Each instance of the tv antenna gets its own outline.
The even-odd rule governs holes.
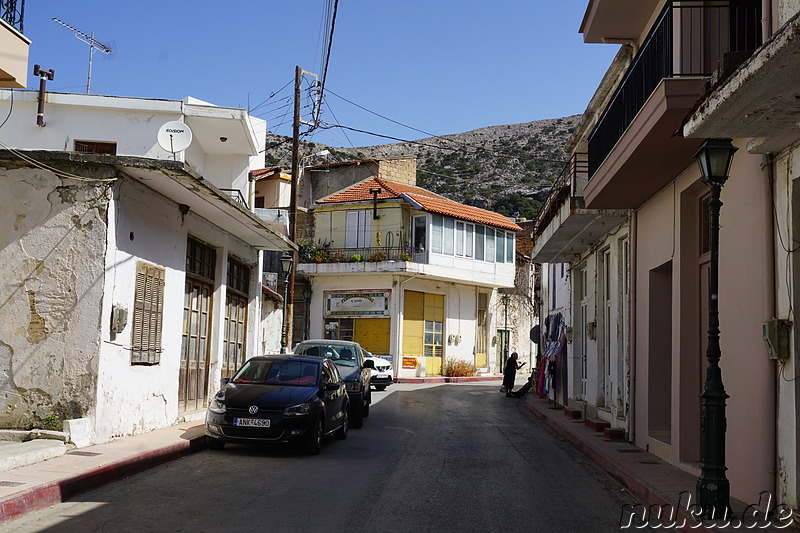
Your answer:
[[[89,94],[91,87],[92,60],[95,50],[98,50],[106,54],[110,54],[112,50],[110,47],[94,39],[94,35],[93,31],[90,35],[86,34],[56,18],[52,18],[52,20],[72,31],[79,40],[89,45],[89,55],[88,72],[86,89],[86,93]]]

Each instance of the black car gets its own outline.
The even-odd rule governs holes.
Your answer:
[[[373,361],[366,358],[368,353],[357,342],[340,340],[308,340],[300,342],[294,349],[295,354],[300,354],[323,357],[334,362],[345,382],[350,402],[350,422],[353,428],[359,428],[363,426],[363,419],[369,415],[369,409],[371,402],[370,375],[374,365]]]
[[[222,379],[222,387],[209,405],[206,416],[205,430],[208,447],[213,450],[222,449],[226,443],[300,442],[310,454],[319,454],[323,436],[333,433],[337,439],[346,439],[349,426],[349,401],[345,385],[336,366],[325,358],[302,356],[272,355],[252,357],[229,379]]]

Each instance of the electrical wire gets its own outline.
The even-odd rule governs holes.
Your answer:
[[[89,178],[65,172],[40,162],[18,150],[0,141],[0,145],[9,150],[12,154],[29,163],[37,168],[53,173],[60,177],[89,182],[112,182],[117,180],[117,178]]]
[[[285,85],[278,90],[272,93],[265,99],[260,103],[250,110],[249,113],[251,114],[265,104],[271,99],[285,89],[291,84],[293,80],[289,80]]]
[[[330,34],[327,43],[327,50],[323,68],[322,76],[318,98],[322,101],[324,93],[329,65],[336,19],[338,8],[338,0],[334,0],[333,10],[330,28]],[[319,118],[318,116],[314,118],[314,122],[318,122]]]

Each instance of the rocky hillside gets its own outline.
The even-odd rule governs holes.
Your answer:
[[[542,201],[546,198],[551,182],[560,172],[567,158],[563,150],[580,115],[535,121],[526,123],[486,127],[462,133],[421,139],[417,141],[353,148],[332,148],[318,143],[308,142],[301,149],[305,154],[327,149],[331,151],[327,162],[391,156],[413,156],[417,158],[419,186],[457,201],[494,210],[509,216],[519,213],[521,217],[534,218]],[[269,135],[265,165],[290,167],[291,143],[285,136]]]

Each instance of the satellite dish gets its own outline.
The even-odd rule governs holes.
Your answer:
[[[168,152],[175,154],[186,149],[191,144],[192,138],[192,133],[188,126],[182,122],[178,121],[171,121],[162,125],[159,129],[157,139],[159,146]]]

